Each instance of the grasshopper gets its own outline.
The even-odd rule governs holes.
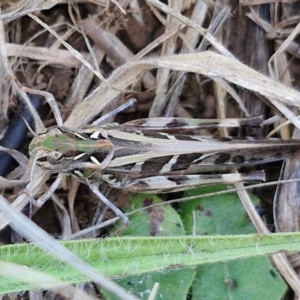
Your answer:
[[[215,138],[208,136],[199,136],[187,133],[199,128],[238,127],[242,125],[258,125],[260,118],[231,119],[221,120],[216,119],[206,120],[175,118],[150,118],[132,121],[122,124],[113,123],[101,126],[87,126],[80,129],[72,130],[62,126],[55,126],[50,128],[34,137],[29,147],[30,156],[35,158],[37,166],[53,173],[61,173],[74,176],[83,182],[89,185],[93,192],[121,218],[124,223],[129,223],[129,219],[99,191],[99,185],[104,182],[114,188],[127,190],[132,192],[153,193],[180,191],[214,183],[228,183],[260,181],[264,181],[264,173],[260,171],[244,174],[235,174],[229,173],[231,168],[270,162],[284,159],[293,152],[298,151],[300,141],[294,140],[285,141],[278,139],[262,139],[246,138],[242,139],[230,138]],[[183,131],[183,134],[171,134],[177,131]],[[220,174],[211,174],[216,171]]]

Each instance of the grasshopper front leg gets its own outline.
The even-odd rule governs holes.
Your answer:
[[[107,165],[113,156],[114,148],[110,141],[108,140],[105,131],[100,128],[96,131],[91,132],[80,133],[69,130],[63,127],[54,127],[49,129],[45,132],[34,138],[29,147],[31,156],[39,155],[36,162],[39,167],[54,173],[59,172],[72,175],[76,177],[81,181],[89,186],[95,195],[104,203],[115,212],[125,224],[129,224],[129,218],[123,213],[104,196],[98,189],[99,183],[103,181],[101,178],[101,172]],[[57,187],[61,178],[54,182],[49,192],[37,201],[38,205],[43,204],[51,195]]]
[[[22,93],[27,92],[44,96],[54,113],[56,121],[59,126],[52,127],[35,136],[29,147],[29,155],[34,158],[37,165],[43,169],[55,173],[59,172],[58,176],[47,192],[40,197],[36,202],[33,198],[33,187],[30,188],[30,197],[34,204],[40,207],[51,197],[60,184],[64,173],[73,175],[78,178],[87,183],[96,196],[116,213],[122,220],[125,224],[129,224],[129,219],[98,190],[98,184],[88,182],[86,173],[97,173],[106,167],[113,155],[113,146],[107,139],[107,133],[98,126],[97,130],[87,129],[83,132],[69,130],[63,127],[63,121],[57,104],[52,94],[42,91],[35,90],[22,86],[17,79],[12,76],[10,77]],[[111,113],[114,114],[134,104],[135,100],[131,99],[130,101]],[[33,183],[34,167],[31,172],[30,181]],[[119,126],[112,123],[108,128]]]

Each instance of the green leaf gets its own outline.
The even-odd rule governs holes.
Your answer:
[[[182,203],[179,212],[182,218],[185,228],[186,234],[200,235],[215,234],[240,234],[255,233],[256,231],[238,197],[237,193],[229,193],[221,195],[199,198],[188,202]],[[228,186],[224,185],[214,185],[185,192],[184,197],[196,196],[226,190]],[[259,205],[259,200],[254,195],[250,195],[254,205]]]
[[[225,262],[201,265],[195,277],[195,279],[192,285],[192,299],[225,299],[238,300],[245,299],[249,300],[264,299],[282,299],[287,289],[287,287],[280,275],[269,262],[268,258],[263,256],[264,257],[258,257],[239,260],[233,260]]]
[[[130,226],[120,232],[123,237],[127,235],[134,236],[173,236],[184,235],[184,231],[182,221],[179,215],[173,207],[169,205],[162,205],[151,208],[145,209],[135,214],[130,217],[131,222]],[[126,211],[126,212],[130,212],[153,204],[161,203],[164,201],[156,195],[139,194],[130,201],[130,205]],[[123,224],[119,224],[119,228],[123,227]]]
[[[159,283],[158,289],[155,295],[155,299],[175,300],[184,300],[186,299],[191,285],[194,279],[195,271],[189,268],[180,268],[182,269],[169,270],[162,272],[151,272],[143,275],[137,276],[129,276],[125,278],[116,280],[116,282],[127,290],[131,291],[133,293],[141,299],[147,300],[153,287],[155,283]],[[102,292],[104,295],[106,300],[117,300],[118,298],[104,290]]]
[[[192,287],[193,299],[228,299],[235,300],[244,299],[246,294],[248,299],[281,299],[287,290],[287,285],[277,271],[271,264],[267,256],[222,262],[211,264],[206,264],[200,267],[196,275]],[[248,216],[236,193],[230,193],[219,196],[214,196],[198,199],[182,204],[180,211],[187,234],[207,235],[208,234],[244,234],[256,232],[255,228],[250,221]],[[227,185],[216,185],[185,192],[186,197],[221,191],[226,189]],[[259,205],[259,200],[254,195],[250,195],[252,201],[254,205]]]
[[[162,275],[164,271],[176,268],[193,267],[205,263],[210,263],[275,253],[279,251],[300,251],[300,232],[293,233],[282,233],[265,236],[255,234],[228,236],[209,235],[205,236],[151,237],[122,237],[114,238],[70,241],[61,243],[67,248],[105,275],[111,277],[141,274],[149,272],[160,271]],[[87,277],[56,259],[35,245],[31,244],[16,244],[0,247],[0,260],[24,265],[26,269],[30,267],[56,277],[66,283],[75,283],[89,281]],[[4,273],[1,268],[0,287],[0,293],[5,293],[44,287],[49,287],[46,282],[41,285],[18,282],[10,278],[15,274]],[[246,271],[251,272],[251,267]]]
[[[273,267],[266,256],[222,262],[222,257],[220,257],[221,262],[202,265],[198,270],[192,285],[191,293],[193,299],[242,299],[241,295],[247,295],[247,299],[258,299],[260,295],[266,300],[271,294],[273,299],[280,299],[285,292],[287,287],[280,275]],[[182,204],[179,211],[187,234],[199,235],[216,234],[245,234],[257,232],[250,220],[236,192],[222,195],[196,199]],[[178,214],[170,205],[164,205],[147,209],[131,217],[132,225],[122,233],[135,236],[144,234],[148,236],[154,233],[158,235],[168,235],[177,233],[175,224],[181,224]],[[116,281],[126,289],[130,288],[134,294],[144,299],[148,297],[152,287],[156,281],[161,283],[156,297],[164,299],[174,299],[174,295],[167,292],[168,286],[178,281],[177,270],[173,270],[163,273],[159,272],[126,278]],[[155,195],[138,195],[132,199],[129,211],[152,205],[163,201]],[[180,294],[175,295],[176,299],[186,299],[190,288],[190,277],[194,275],[193,270],[182,269],[189,273],[181,281]],[[217,185],[186,192],[185,196],[195,196],[225,190],[227,185]],[[259,199],[250,194],[254,205],[259,205]],[[107,299],[116,299],[112,296],[105,293]],[[191,254],[194,249],[190,248]]]
[[[126,277],[122,279],[117,279],[116,282],[123,287],[132,291],[137,296],[142,299],[148,299],[151,291],[155,283],[160,283],[156,295],[156,299],[174,300],[175,299],[182,300],[186,299],[189,290],[195,275],[195,271],[191,267],[187,268],[182,267],[178,269],[179,266],[175,265],[170,270],[157,272],[151,272],[146,274]],[[173,207],[169,205],[163,205],[143,210],[138,213],[131,216],[131,225],[120,233],[123,236],[129,235],[132,236],[175,236],[184,235],[183,225],[179,215]],[[154,204],[163,203],[162,199],[155,195],[151,195],[139,194],[132,199],[126,212],[130,212]],[[102,289],[102,292],[108,300],[118,299],[113,295]]]

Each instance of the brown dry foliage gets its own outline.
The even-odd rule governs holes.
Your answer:
[[[297,118],[300,94],[297,90],[299,85],[299,61],[300,49],[298,40],[299,6],[297,1],[181,1],[174,1],[169,7],[156,1],[123,1],[123,12],[111,1],[5,1],[1,7],[0,53],[1,71],[0,127],[2,135],[10,124],[12,112],[16,108],[10,98],[16,97],[16,92],[8,78],[9,74],[17,77],[24,86],[52,93],[56,99],[66,125],[72,128],[78,128],[94,119],[101,113],[111,111],[133,95],[137,100],[137,104],[118,115],[115,121],[122,122],[143,117],[172,116],[191,118],[219,118],[263,115],[265,119],[278,115],[277,121],[283,116],[298,128],[300,123]],[[67,179],[57,195],[72,212],[72,232],[89,226],[94,219],[98,200],[90,201],[91,195],[85,186],[78,187],[74,180]],[[279,231],[299,231],[298,208],[294,199],[287,198],[286,191],[283,187],[275,197],[275,222]],[[66,229],[58,225],[57,211],[49,203],[35,214],[34,221],[59,238]],[[78,54],[66,49],[51,33],[38,24],[35,15],[56,32],[65,41],[80,53],[84,61],[88,61],[103,77],[96,75],[78,60]],[[3,195],[10,199],[18,209],[22,209],[28,204],[28,195],[21,189],[3,189]],[[37,121],[37,130],[57,124],[46,102],[39,112],[43,123]],[[34,192],[36,197],[46,190],[45,182],[50,183],[48,175],[36,170],[34,185]],[[24,169],[9,175],[8,179],[20,180],[20,184],[28,181],[30,166],[24,174]],[[299,296],[299,282],[291,275],[283,274]],[[267,131],[261,128],[248,130],[247,135],[264,136]],[[282,138],[291,138],[290,125],[280,128]],[[267,232],[256,216],[251,217],[261,234]],[[297,163],[293,161],[286,173],[286,179],[294,173]],[[125,194],[115,198],[120,207],[125,206]],[[32,137],[28,137],[20,151],[27,155],[27,147]],[[81,197],[73,209],[73,204],[76,193]],[[6,227],[7,221],[0,217],[1,228]],[[274,257],[278,269],[283,260]],[[273,196],[267,195],[271,203]]]

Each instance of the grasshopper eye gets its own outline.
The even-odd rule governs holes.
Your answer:
[[[37,158],[37,163],[42,163],[47,161],[47,157],[45,156],[41,156]]]
[[[47,154],[47,159],[50,164],[57,164],[61,162],[64,157],[63,153],[57,151],[53,151]]]

